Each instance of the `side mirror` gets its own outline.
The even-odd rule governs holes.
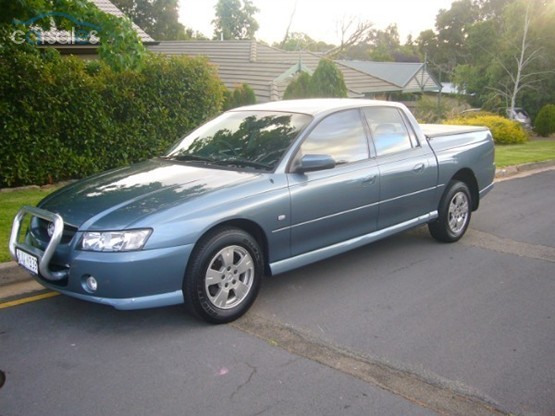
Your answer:
[[[297,164],[295,169],[295,173],[302,173],[329,169],[333,169],[336,165],[334,158],[330,155],[322,154],[308,154],[303,156]]]

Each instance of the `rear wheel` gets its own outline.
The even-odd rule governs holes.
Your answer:
[[[230,322],[238,318],[248,310],[256,298],[260,287],[263,271],[263,260],[259,245],[251,235],[239,229],[231,227],[224,227],[216,230],[205,236],[191,255],[190,262],[184,282],[183,287],[185,302],[189,310],[202,319],[215,324]]]
[[[465,183],[458,181],[451,181],[448,186],[447,190],[441,199],[438,211],[439,216],[437,220],[428,224],[429,230],[431,234],[436,240],[444,242],[454,242],[459,240],[465,233],[468,227],[471,216],[471,198],[469,189]]]

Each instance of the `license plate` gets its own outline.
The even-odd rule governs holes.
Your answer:
[[[25,252],[19,249],[16,249],[16,254],[18,263],[33,274],[38,275],[38,258],[35,256]]]

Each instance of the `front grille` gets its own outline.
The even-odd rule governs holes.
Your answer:
[[[35,221],[33,221],[32,229],[32,233],[35,238],[45,243],[49,242],[51,237],[48,233],[48,228],[51,222],[41,218],[35,218]],[[69,244],[76,233],[78,228],[68,225],[69,224],[64,224],[63,234],[62,235],[61,244]]]
[[[77,228],[63,223],[60,216],[39,208],[25,206],[20,209],[14,220],[9,246],[11,254],[15,257],[18,249],[28,252],[39,259],[39,276],[50,281],[55,281],[60,285],[67,285],[71,256],[71,246],[69,245],[73,240],[77,232]],[[52,234],[55,228],[54,223],[58,224],[57,229],[61,235],[59,240],[54,241],[49,235],[48,228]]]

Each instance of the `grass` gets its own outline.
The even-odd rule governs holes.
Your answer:
[[[35,205],[43,198],[57,188],[53,187],[47,187],[45,188],[32,188],[0,192],[0,262],[4,262],[12,260],[9,254],[8,243],[13,219],[20,207],[24,205]],[[514,165],[551,160],[555,160],[555,140],[544,140],[538,139],[519,145],[500,145],[496,146],[496,164],[497,168],[501,168]]]
[[[496,145],[496,167],[499,168],[527,163],[538,162],[555,159],[555,140],[533,140],[527,143],[515,145]]]
[[[51,187],[45,188],[32,188],[0,192],[0,262],[5,262],[11,260],[9,252],[8,244],[10,236],[13,219],[22,205],[35,205],[43,198],[57,188]]]

